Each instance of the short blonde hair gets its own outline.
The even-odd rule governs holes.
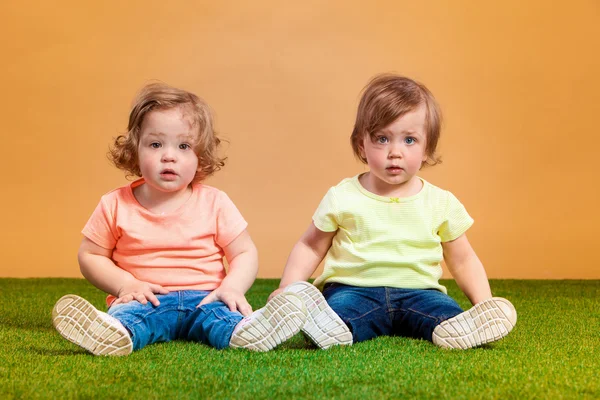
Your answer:
[[[442,118],[440,108],[432,94],[425,86],[409,78],[392,74],[381,74],[374,77],[365,87],[358,107],[356,120],[351,137],[351,143],[355,156],[366,164],[367,160],[361,155],[362,142],[367,134],[373,139],[377,133],[403,115],[414,110],[422,104],[426,105],[426,145],[427,165],[434,165],[441,162],[441,158],[435,154],[440,134]]]
[[[223,167],[226,158],[220,158],[217,153],[220,142],[213,129],[213,119],[208,105],[200,98],[194,94],[162,83],[149,83],[139,91],[134,99],[129,117],[129,121],[126,134],[117,136],[109,151],[108,157],[116,167],[125,171],[127,176],[141,176],[138,158],[138,147],[140,140],[140,130],[145,116],[151,111],[180,108],[185,115],[191,117],[193,126],[198,132],[194,146],[194,151],[198,158],[198,167],[193,182],[201,181]]]

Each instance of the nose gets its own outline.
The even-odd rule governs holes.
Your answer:
[[[392,143],[389,147],[388,159],[389,158],[402,158],[402,144]]]
[[[161,156],[161,162],[174,162],[176,161],[175,152],[171,149],[168,147],[164,147],[164,150]]]

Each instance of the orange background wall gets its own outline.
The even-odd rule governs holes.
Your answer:
[[[225,190],[245,215],[261,256],[260,277],[279,277],[291,247],[310,222],[311,215],[328,187],[365,169],[354,160],[348,141],[361,88],[377,72],[398,72],[425,82],[440,101],[445,117],[440,149],[445,163],[422,172],[426,179],[455,193],[477,221],[468,234],[491,278],[600,278],[598,260],[599,194],[598,163],[600,100],[600,2],[579,0],[550,5],[548,1],[454,2],[377,1],[371,2],[322,1],[160,1],[54,2],[9,0],[0,3],[0,130],[2,139],[0,277],[80,277],[76,256],[81,230],[102,194],[127,181],[104,157],[112,138],[125,130],[130,102],[135,92],[148,80],[157,79],[198,93],[213,107],[220,135],[229,140],[227,166],[207,183]]]

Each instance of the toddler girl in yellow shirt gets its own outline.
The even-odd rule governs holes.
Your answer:
[[[320,348],[359,342],[382,336],[401,336],[424,339],[444,348],[467,349],[498,340],[506,336],[514,327],[517,317],[514,307],[508,300],[492,296],[484,268],[467,239],[466,232],[473,222],[463,206],[452,194],[429,183],[417,175],[423,164],[434,165],[440,161],[435,152],[440,132],[441,113],[434,97],[426,87],[408,78],[395,75],[379,75],[365,87],[359,106],[351,141],[355,155],[369,167],[369,171],[344,180],[329,190],[314,214],[312,223],[294,247],[289,257],[278,289],[271,294],[270,299],[283,292],[295,292],[303,299],[308,310],[308,318],[302,329]],[[443,258],[457,283],[474,306],[464,312],[439,283]],[[324,270],[313,286],[306,282],[324,257]]]

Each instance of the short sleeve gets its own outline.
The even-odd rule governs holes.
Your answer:
[[[107,198],[103,196],[82,231],[82,234],[91,241],[100,246],[107,249],[114,249],[120,236],[117,230],[114,209]]]
[[[447,199],[447,204],[443,218],[440,226],[438,232],[442,242],[446,242],[454,240],[461,236],[464,233],[471,227],[474,221],[468,213],[462,203],[450,192],[446,192],[448,196]]]
[[[337,215],[336,199],[334,190],[336,189],[332,186],[323,198],[313,216],[314,225],[320,230],[324,232],[335,232],[339,227]]]
[[[226,247],[246,229],[248,225],[240,212],[229,197],[224,192],[220,192],[217,200],[216,229],[216,236],[215,241],[221,248]]]

